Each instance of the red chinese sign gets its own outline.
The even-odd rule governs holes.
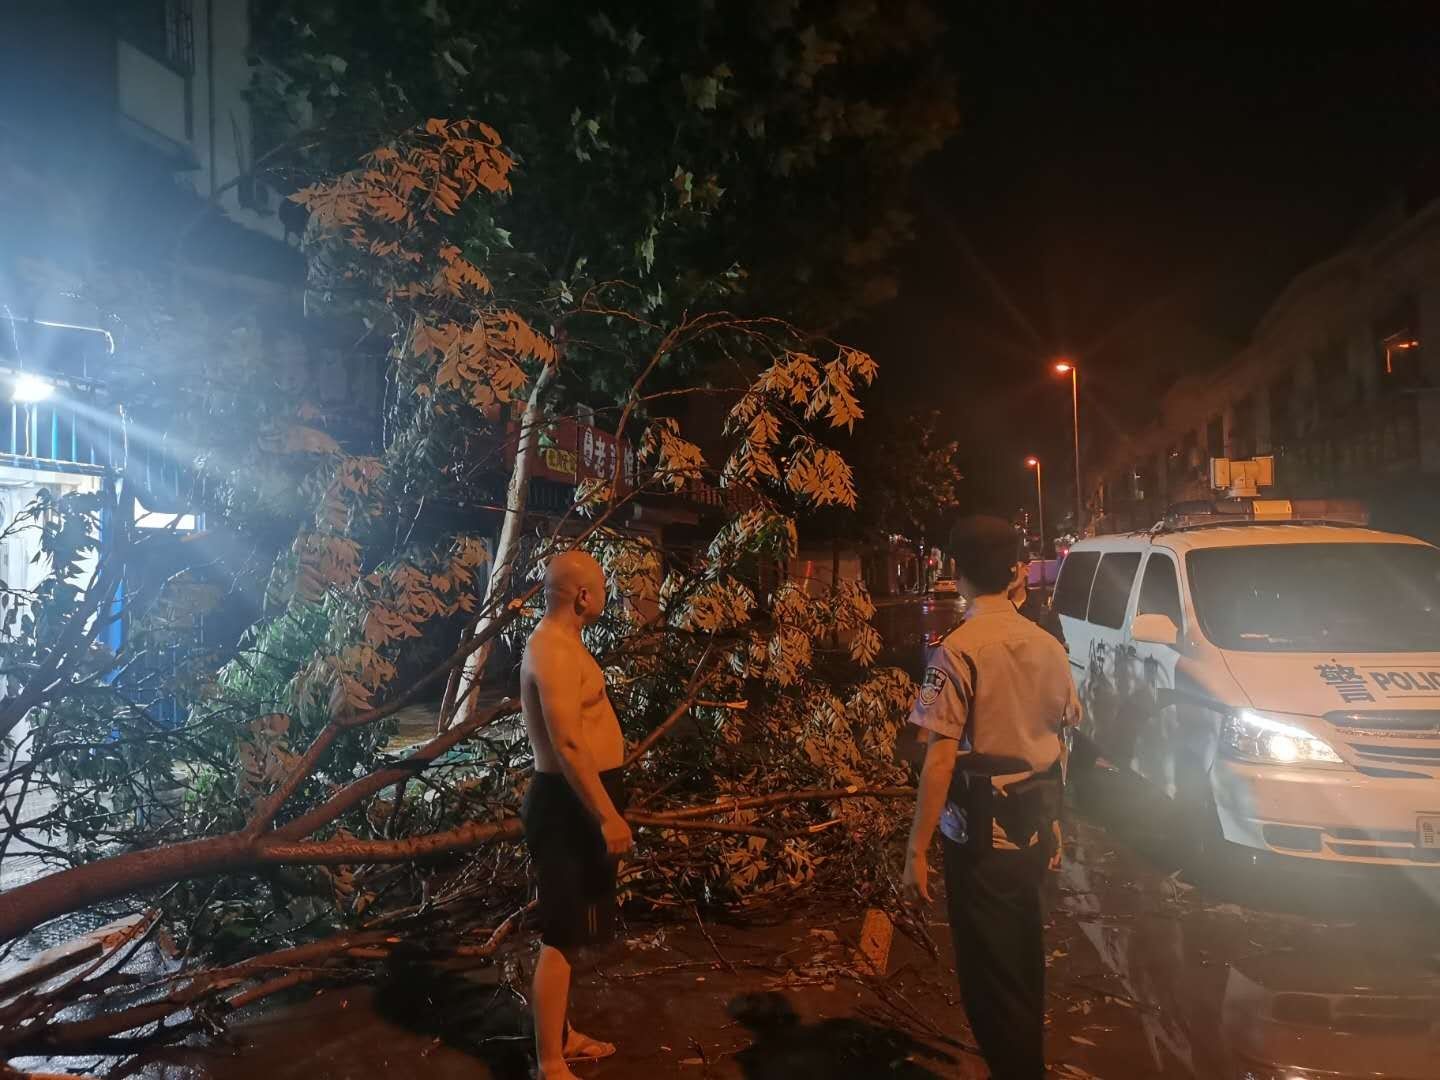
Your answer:
[[[569,417],[549,422],[541,432],[534,470],[535,476],[571,484],[597,478],[614,483],[620,468],[615,494],[620,495],[634,487],[636,464],[634,447],[625,446],[621,465],[621,450],[614,435],[589,424],[581,424]]]

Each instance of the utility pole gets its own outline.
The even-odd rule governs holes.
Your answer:
[[[1043,560],[1045,556],[1045,546],[1046,536],[1044,519],[1042,471],[1040,459],[1035,456],[1026,458],[1026,465],[1035,470],[1036,483],[1038,527],[1040,542],[1040,548],[1039,557]]]
[[[1074,466],[1076,530],[1077,537],[1082,534],[1084,525],[1084,498],[1081,475],[1080,438],[1078,400],[1078,367],[1073,361],[1062,359],[1055,362],[1053,369],[1058,374],[1069,374],[1072,388],[1072,423],[1074,446]]]

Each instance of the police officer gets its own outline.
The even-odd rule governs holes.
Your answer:
[[[965,621],[932,651],[910,718],[927,744],[903,878],[907,900],[916,904],[930,901],[928,854],[937,824],[942,832],[946,894],[962,999],[976,1039],[996,1080],[1037,1080],[1044,1075],[1044,964],[1042,888],[1047,866],[1059,866],[1058,830],[1063,728],[1079,722],[1079,707],[1065,651],[1051,635],[1018,613],[1009,596],[1026,568],[1014,527],[999,518],[971,517],[956,524],[950,544],[962,593],[970,600]]]

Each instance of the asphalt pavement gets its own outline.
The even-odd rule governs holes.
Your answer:
[[[1320,870],[1290,863],[1260,865],[1232,875],[1201,874],[1186,864],[1181,825],[1169,805],[1127,774],[1098,768],[1073,780],[1063,870],[1050,879],[1048,1054],[1053,1074],[1062,1077],[1306,1080],[1385,1077],[1416,1080],[1440,1077],[1440,933],[1435,875]],[[578,980],[576,1025],[620,1044],[620,1056],[576,1071],[595,1078],[984,1077],[959,1005],[948,936],[937,905],[923,936],[896,931],[881,974],[866,973],[859,962],[864,911],[803,909],[767,922],[722,922],[718,916],[631,920],[623,947]],[[528,1042],[521,998],[534,946],[519,940],[500,963],[381,967],[367,983],[332,989],[240,1015],[228,1035],[208,1045],[163,1050],[135,1063],[129,1075],[194,1080],[368,1080],[372,1077],[501,1078],[528,1076]],[[910,600],[882,605],[878,618],[888,641],[885,660],[919,672],[927,635],[958,623],[958,605]]]

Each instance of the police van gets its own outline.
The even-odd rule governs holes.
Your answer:
[[[1301,512],[1289,503],[1240,500],[1177,516],[1145,533],[1097,537],[1076,543],[1063,563],[1053,600],[1086,713],[1080,732],[1105,759],[1133,770],[1184,805],[1202,840],[1317,860],[1394,865],[1440,864],[1440,549],[1421,541]]]

